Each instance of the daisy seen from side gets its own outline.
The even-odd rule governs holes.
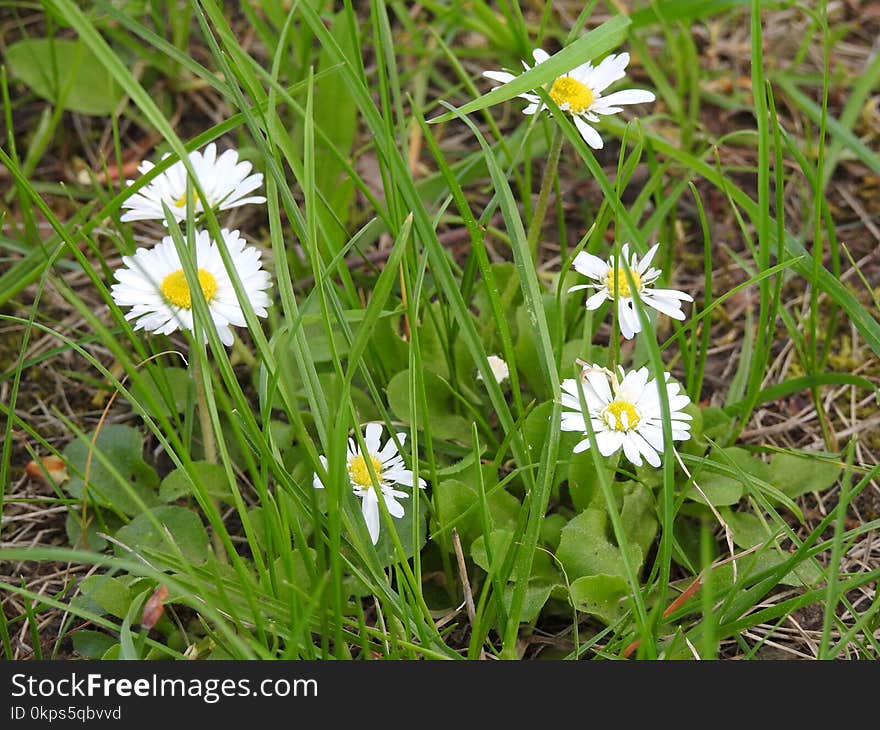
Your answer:
[[[634,299],[624,267],[628,269],[639,298],[643,304],[677,320],[685,320],[681,301],[693,302],[693,298],[689,294],[673,289],[656,289],[651,287],[663,273],[650,265],[659,247],[658,242],[640,259],[635,252],[630,252],[629,243],[621,246],[621,255],[619,261],[613,253],[607,261],[584,251],[577,254],[572,264],[577,272],[591,279],[592,283],[575,285],[569,288],[569,292],[586,289],[598,290],[586,299],[585,305],[588,310],[596,310],[607,300],[617,303],[618,320],[621,333],[626,339],[632,339],[642,328],[635,306]]]
[[[124,267],[115,272],[116,283],[111,287],[111,295],[118,306],[131,308],[124,317],[129,321],[136,320],[135,330],[142,329],[150,333],[170,334],[179,329],[193,331],[192,295],[173,239],[168,235],[152,248],[139,248],[134,255],[122,257]],[[223,344],[228,346],[233,344],[232,326],[247,327],[244,313],[216,243],[212,241],[208,231],[196,230],[194,243],[198,281],[207,302],[212,321]],[[262,268],[260,250],[246,244],[237,231],[222,229],[221,234],[248,300],[256,315],[264,318],[271,303],[267,290],[272,286],[269,273]]]
[[[627,372],[621,368],[615,373],[596,364],[585,364],[578,379],[564,379],[561,384],[561,430],[581,433],[585,437],[573,449],[574,453],[580,453],[590,448],[586,419],[588,417],[595,435],[597,448],[603,456],[610,456],[621,448],[628,460],[639,467],[645,461],[652,466],[659,467],[664,449],[663,425],[658,381],[651,378],[647,367]],[[691,415],[682,411],[691,401],[667,372],[665,388],[669,404],[672,440],[686,440],[690,438]],[[582,408],[581,393],[586,407],[586,412]]]
[[[404,516],[404,506],[397,500],[408,498],[409,493],[394,488],[394,484],[409,487],[414,487],[414,473],[407,469],[394,438],[389,437],[385,444],[381,444],[383,424],[372,422],[365,425],[364,442],[367,452],[363,452],[355,439],[348,439],[346,472],[353,492],[360,500],[362,513],[373,545],[377,544],[380,532],[379,494],[383,500],[391,516],[398,519]],[[320,489],[325,486],[316,472],[313,477],[313,486]],[[406,433],[400,432],[396,434],[401,447],[405,443]],[[418,477],[417,486],[423,490],[427,485],[424,479]],[[324,468],[328,467],[327,459],[322,454],[319,458]],[[370,473],[367,459],[376,477],[375,484]]]
[[[653,92],[640,89],[625,89],[602,96],[605,89],[625,76],[625,70],[631,57],[626,52],[608,56],[595,66],[587,62],[556,78],[549,87],[548,94],[561,110],[568,112],[585,142],[593,149],[602,149],[604,145],[602,138],[594,126],[600,121],[600,117],[619,113],[625,105],[653,102],[656,98]],[[530,103],[522,112],[527,115],[536,114],[547,108],[539,96],[531,91],[518,95]],[[484,71],[483,75],[491,80],[504,84],[516,78],[513,74],[502,71]],[[533,55],[536,66],[544,62],[551,56],[541,49],[535,49]],[[531,67],[523,61],[524,68],[528,71]]]
[[[167,224],[163,206],[164,202],[178,222],[186,221],[187,203],[191,202],[194,214],[197,218],[208,208],[224,210],[252,203],[265,203],[266,197],[250,194],[262,185],[263,173],[252,173],[252,164],[247,161],[240,161],[237,150],[227,149],[218,158],[216,144],[210,143],[203,152],[193,151],[188,155],[199,184],[207,197],[204,202],[192,186],[191,200],[187,201],[187,186],[188,174],[183,162],[178,160],[143,188],[122,203],[122,208],[129,209],[119,218],[122,222],[142,220],[159,220]],[[143,161],[137,169],[143,176],[156,166],[150,161]],[[127,180],[126,185],[132,185],[135,181]],[[169,157],[167,152],[161,159]]]

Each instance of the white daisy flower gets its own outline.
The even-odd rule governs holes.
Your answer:
[[[395,484],[412,487],[414,480],[413,472],[407,469],[393,438],[389,438],[385,445],[380,448],[383,426],[379,423],[367,423],[363,438],[368,453],[362,453],[355,439],[349,439],[347,453],[347,470],[353,493],[362,500],[362,511],[371,540],[374,545],[378,542],[380,528],[379,497],[380,492],[390,515],[396,518],[404,517],[404,507],[396,500],[409,497],[409,493],[392,488]],[[375,489],[367,464],[368,457],[376,477],[379,491]],[[316,472],[313,477],[313,486],[318,489],[325,486]],[[406,433],[397,433],[397,438],[402,447],[406,438]],[[418,486],[423,489],[427,486],[426,481],[419,477]],[[325,456],[319,456],[321,462],[325,469],[328,465]]]
[[[661,408],[657,381],[650,379],[647,367],[626,373],[619,367],[620,379],[612,372],[598,365],[585,365],[579,379],[565,379],[561,384],[562,391],[560,402],[564,409],[561,418],[561,430],[581,433],[586,437],[573,448],[574,453],[580,453],[591,447],[579,393],[582,392],[600,453],[607,457],[622,448],[627,459],[637,466],[642,466],[642,455],[650,465],[658,468],[661,464],[660,456],[664,449]],[[669,404],[673,440],[686,440],[690,438],[690,415],[681,410],[691,402],[680,390],[679,384],[671,381],[668,372],[666,387]]]
[[[600,135],[591,125],[599,122],[602,115],[609,115],[621,112],[623,105],[653,102],[656,96],[651,91],[638,89],[621,90],[602,97],[602,92],[614,82],[623,78],[630,59],[629,53],[611,54],[595,66],[587,62],[556,78],[547,92],[561,110],[570,112],[576,127],[587,144],[594,149],[602,149],[604,143]],[[532,92],[518,95],[531,103],[522,112],[528,115],[536,114],[547,108],[539,96]],[[482,75],[503,84],[516,78],[510,72],[486,71]],[[545,61],[551,56],[541,49],[535,49],[532,53],[537,66]],[[530,70],[529,65],[523,62],[525,69]]]
[[[586,252],[580,252],[573,261],[573,269],[598,283],[576,285],[569,288],[569,292],[584,289],[599,290],[586,299],[585,305],[588,310],[596,310],[606,300],[617,300],[620,331],[627,340],[642,330],[624,267],[628,268],[640,300],[646,305],[677,320],[685,320],[685,315],[681,308],[681,301],[694,301],[690,295],[674,289],[653,289],[649,287],[661,276],[661,271],[649,266],[659,246],[658,242],[639,261],[636,253],[630,254],[628,243],[622,246],[620,263],[616,263],[614,254],[606,261]]]
[[[191,292],[172,237],[166,236],[153,249],[139,248],[133,256],[123,256],[125,267],[114,272],[117,283],[111,287],[111,295],[119,307],[133,307],[126,315],[127,320],[138,320],[134,328],[168,335],[179,329],[193,330],[193,318]],[[199,282],[221,341],[228,346],[234,342],[230,326],[246,327],[244,315],[218,247],[207,231],[198,230],[195,239],[196,263]],[[271,302],[266,290],[272,286],[269,273],[262,268],[260,250],[248,247],[237,231],[222,229],[221,233],[238,276],[254,311],[260,317],[267,316],[267,308]]]
[[[500,384],[509,377],[509,367],[505,360],[498,356],[494,355],[489,355],[487,359],[496,382]],[[482,372],[478,372],[476,376],[476,380],[483,380]]]
[[[203,152],[196,151],[190,152],[189,159],[199,183],[205,193],[207,206],[213,209],[225,210],[251,203],[265,203],[266,197],[247,195],[262,185],[263,177],[261,173],[250,174],[253,167],[250,162],[238,160],[238,152],[230,148],[217,157],[216,144],[210,143]],[[182,161],[177,161],[145,187],[122,203],[122,207],[130,209],[119,219],[123,222],[141,220],[160,220],[167,225],[162,205],[167,205],[176,220],[180,222],[187,220],[187,172]],[[205,211],[205,203],[193,188],[191,193],[193,211],[196,218]],[[137,169],[143,175],[155,167],[153,163],[144,161]],[[135,181],[127,180],[125,184],[130,185]],[[167,153],[162,156],[163,160],[168,157]]]

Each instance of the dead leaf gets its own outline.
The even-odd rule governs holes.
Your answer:
[[[65,463],[62,459],[53,455],[43,457],[39,462],[33,460],[26,465],[25,470],[30,477],[45,484],[52,483],[59,484],[69,479]]]

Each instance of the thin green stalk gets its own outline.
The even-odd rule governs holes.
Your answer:
[[[203,378],[208,374],[202,366],[202,356],[195,355],[191,357],[190,364],[191,375],[194,381],[196,396],[196,407],[200,425],[203,446],[204,460],[210,463],[217,463],[217,454],[216,439],[211,422],[210,413],[208,406],[205,387]]]
[[[825,165],[825,147],[830,87],[830,42],[826,0],[822,0],[818,11],[822,33],[822,56],[823,60],[822,79],[822,96],[817,145],[816,175],[814,184],[812,269],[814,278],[818,278],[819,273],[823,268],[824,245],[822,226],[822,202],[824,195],[824,187],[822,183]],[[820,289],[813,284],[810,289],[809,331],[811,335],[809,339],[810,369],[814,372],[820,367],[819,306]],[[813,398],[820,427],[825,442],[831,450],[836,448],[836,439],[821,404],[821,393],[818,388],[813,388]]]
[[[554,126],[553,135],[547,161],[542,178],[541,185],[532,218],[529,226],[526,240],[528,249],[536,266],[538,262],[538,243],[546,214],[550,192],[554,186],[563,140],[563,134],[558,126]]]
[[[834,658],[829,652],[832,625],[836,617],[836,609],[841,596],[841,589],[838,583],[841,561],[844,553],[843,546],[844,534],[846,530],[846,519],[848,507],[853,495],[851,490],[852,474],[851,468],[855,451],[855,439],[848,443],[846,458],[846,470],[840,481],[839,499],[837,504],[831,555],[828,568],[822,634],[816,658],[823,659],[830,659]]]

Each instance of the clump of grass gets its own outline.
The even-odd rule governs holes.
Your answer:
[[[772,54],[778,12],[659,3],[626,16],[587,4],[576,19],[477,2],[466,17],[439,1],[414,14],[384,3],[319,12],[309,3],[227,6],[208,0],[167,18],[101,2],[85,12],[70,0],[53,0],[44,12],[15,19],[16,41],[37,57],[42,77],[24,74],[11,58],[1,78],[7,134],[0,156],[7,172],[0,281],[2,389],[0,638],[5,657],[180,658],[762,658],[777,651],[808,658],[877,658],[874,533],[878,526],[876,445],[859,436],[876,411],[880,323],[870,307],[875,266],[828,202],[835,188],[855,194],[843,167],[879,173],[877,158],[854,131],[880,70],[875,60],[843,81],[829,70],[836,43],[850,29],[821,10],[798,16],[822,42],[818,58],[804,44],[789,67]],[[145,334],[119,308],[118,272],[137,248],[152,249],[166,236],[181,265],[173,300],[193,314],[193,324]],[[189,155],[210,145],[234,150],[264,176],[256,205],[232,209],[212,200]],[[601,90],[588,68],[564,88],[554,82],[582,63],[626,51],[633,88],[653,88],[656,102],[593,120]],[[194,248],[199,235],[212,239],[243,317],[230,346]],[[155,222],[121,221],[133,200],[177,163],[188,175]],[[258,250],[273,279],[267,311],[252,296],[230,241],[233,228]],[[719,54],[737,40],[751,48],[751,77],[730,79]],[[491,91],[481,72],[530,62],[535,46],[558,51]],[[655,274],[625,252],[646,253],[656,241]],[[605,300],[584,306],[584,275]],[[523,117],[520,93],[547,109]],[[72,76],[57,61],[71,52],[79,65]],[[103,103],[88,92],[88,83],[106,85]],[[143,158],[158,164],[140,178],[134,169]],[[855,199],[865,237],[872,220]]]

